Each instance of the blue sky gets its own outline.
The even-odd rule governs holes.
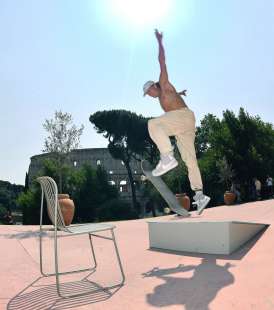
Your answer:
[[[156,116],[163,113],[156,100],[142,96],[142,85],[147,80],[158,79],[159,71],[157,46],[153,31],[157,27],[164,32],[164,43],[166,51],[166,58],[170,80],[178,90],[188,89],[187,105],[195,112],[198,124],[205,114],[212,113],[220,117],[226,108],[237,112],[242,105],[251,115],[258,115],[265,121],[274,123],[273,107],[274,73],[274,2],[263,0],[222,0],[171,0],[167,14],[154,23],[150,23],[138,27],[132,23],[132,19],[119,15],[113,8],[114,0],[57,0],[0,0],[0,103],[1,107],[0,120],[1,143],[0,148],[0,179],[23,185],[31,156],[41,153],[46,133],[42,125],[46,118],[52,118],[56,109],[71,113],[76,125],[84,124],[85,128],[81,140],[81,148],[106,147],[106,140],[96,133],[89,121],[89,115],[99,110],[126,109],[147,116]],[[155,10],[143,3],[143,14]]]

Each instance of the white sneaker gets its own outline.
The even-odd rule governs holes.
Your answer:
[[[178,164],[177,160],[171,155],[169,155],[168,158],[168,160],[165,159],[165,164],[161,159],[158,164],[154,170],[152,170],[152,175],[155,176],[160,176],[164,174],[170,170],[176,167]]]
[[[211,198],[207,196],[202,193],[198,193],[200,194],[197,194],[192,198],[196,201],[191,204],[195,205],[196,203],[197,207],[197,214],[200,215],[206,207],[208,204]]]

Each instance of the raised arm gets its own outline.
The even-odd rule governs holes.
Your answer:
[[[168,84],[169,86],[168,75],[165,60],[165,53],[162,41],[163,35],[164,34],[160,33],[156,28],[155,31],[155,35],[157,39],[159,47],[159,59],[161,73],[160,71],[160,77],[159,81],[161,88],[165,88]]]

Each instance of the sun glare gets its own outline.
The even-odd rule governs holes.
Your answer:
[[[155,27],[170,15],[173,0],[111,0],[111,6],[110,8],[113,14],[122,22],[127,26],[131,26],[141,28],[146,26],[150,26]]]

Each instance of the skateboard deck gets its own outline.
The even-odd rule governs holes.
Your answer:
[[[188,217],[186,216],[191,216],[190,215],[187,210],[186,210],[181,206],[173,193],[168,187],[161,177],[156,177],[152,175],[152,168],[148,161],[142,159],[141,163],[141,167],[143,172],[148,180],[151,182],[161,195],[168,205],[170,209],[178,215]]]

